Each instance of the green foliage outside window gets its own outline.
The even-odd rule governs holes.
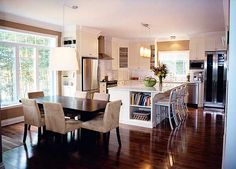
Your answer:
[[[36,90],[40,90],[44,91],[45,95],[49,95],[51,91],[52,84],[51,83],[52,79],[52,74],[48,69],[49,65],[50,47],[55,47],[55,38],[24,33],[0,29],[0,89],[2,101],[2,105],[8,105],[14,103],[18,103],[18,99],[27,96],[28,91]],[[19,91],[16,90],[19,89]]]

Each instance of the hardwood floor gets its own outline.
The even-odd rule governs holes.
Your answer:
[[[27,136],[26,145],[8,151],[3,154],[3,160],[6,168],[12,169],[19,168],[46,169],[69,169],[80,168],[85,169],[89,168],[94,169],[101,169],[105,168],[109,169],[118,168],[152,169],[156,168],[165,169],[169,168],[184,169],[216,169],[221,168],[224,125],[224,115],[218,113],[204,112],[201,110],[190,109],[188,119],[176,130],[171,132],[167,121],[153,129],[144,128],[125,125],[120,125],[120,132],[122,145],[119,149],[115,129],[110,133],[110,141],[108,149],[103,146],[101,138],[97,139],[92,138],[93,135],[83,141],[76,140],[71,141],[67,144],[59,143],[52,140],[46,141],[41,139],[41,144],[37,146],[37,129],[32,127],[29,135]],[[23,135],[23,123],[21,123],[1,128],[3,135],[22,141]]]

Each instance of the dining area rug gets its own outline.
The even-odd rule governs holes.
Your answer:
[[[7,151],[23,145],[23,143],[21,143],[21,142],[6,136],[2,135],[2,151],[5,152]]]

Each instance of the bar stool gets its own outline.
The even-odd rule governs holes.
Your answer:
[[[185,114],[185,118],[187,118],[188,114],[188,109],[186,101],[186,96],[188,96],[188,94],[187,85],[185,85],[187,84],[183,85],[183,94],[182,92],[183,98],[183,107]]]
[[[180,122],[182,122],[184,118],[183,111],[184,111],[183,108],[183,104],[182,106],[183,102],[182,99],[183,101],[182,94],[182,86],[181,86],[177,88],[177,92],[175,93],[177,93],[176,104],[176,113],[178,116]]]
[[[159,110],[160,114],[163,114],[164,113],[168,118],[171,129],[172,131],[173,129],[172,119],[174,119],[175,125],[176,126],[178,126],[178,121],[176,115],[176,108],[177,96],[176,89],[172,89],[168,98],[165,98],[160,100],[154,105],[158,106],[158,112]],[[163,107],[165,108],[163,112],[162,106]]]

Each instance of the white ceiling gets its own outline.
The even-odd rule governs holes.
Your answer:
[[[63,25],[63,3],[70,5],[77,5],[80,7],[76,10],[70,9],[69,7],[65,7],[65,25],[74,24],[91,27],[101,30],[105,35],[123,38],[144,38],[148,37],[157,38],[163,38],[168,37],[171,35],[176,35],[177,37],[188,37],[195,34],[207,32],[224,31],[225,26],[223,8],[223,0],[0,0],[0,11],[3,12],[31,19],[58,25]],[[141,26],[141,22],[150,24],[151,31],[148,32]]]

